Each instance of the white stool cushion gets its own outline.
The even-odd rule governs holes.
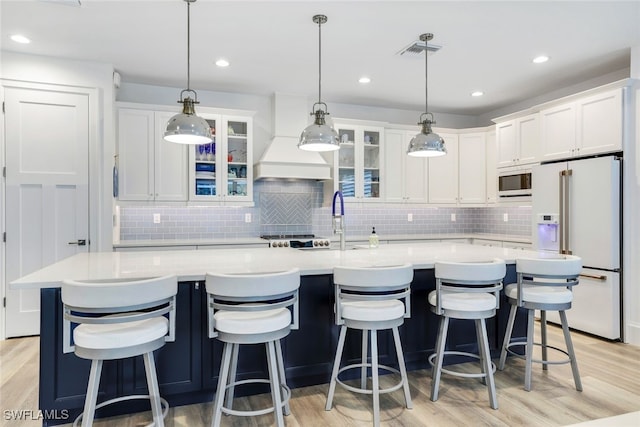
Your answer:
[[[495,295],[488,293],[461,293],[443,291],[441,294],[441,307],[446,310],[466,311],[469,312],[490,310],[496,308],[496,300]],[[437,302],[437,295],[436,291],[431,291],[428,297],[428,300],[431,305],[435,307]]]
[[[151,342],[166,335],[169,329],[168,320],[164,317],[157,317],[143,320],[116,324],[82,324],[75,328],[73,334],[75,345],[89,349],[113,349],[124,348]]]
[[[215,329],[221,332],[233,334],[259,334],[273,332],[283,329],[291,324],[291,312],[285,308],[258,311],[230,311],[222,310],[218,311],[214,314],[215,324]]]
[[[405,312],[405,305],[399,300],[394,300],[352,301],[345,301],[341,302],[342,316],[345,319],[369,322],[393,320],[403,317]]]
[[[567,303],[572,301],[572,292],[565,287],[557,286],[547,286],[523,285],[522,290],[522,300],[528,302],[554,304]],[[506,285],[505,292],[508,298],[517,299],[517,283]]]

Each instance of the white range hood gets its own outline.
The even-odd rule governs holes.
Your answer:
[[[305,97],[293,95],[276,93],[273,97],[272,107],[274,122],[274,136],[261,158],[254,166],[254,179],[261,179],[274,178],[324,180],[331,178],[330,167],[320,153],[302,150],[297,147],[300,134],[309,123],[309,117],[310,105]]]

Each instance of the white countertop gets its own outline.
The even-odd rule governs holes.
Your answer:
[[[255,237],[246,237],[248,238],[226,239],[182,239],[164,240],[160,239],[140,240],[123,240],[113,243],[113,248],[131,248],[185,246],[222,246],[243,245],[262,244],[267,245],[268,241]],[[482,239],[500,241],[507,241],[517,243],[531,243],[531,236],[524,236],[472,233],[449,233],[445,234],[411,234],[403,235],[399,234],[379,236],[380,241],[428,240],[467,239]],[[347,242],[353,242],[368,241],[368,235],[364,236],[347,236]],[[335,236],[319,236],[328,238],[335,242],[340,239]]]
[[[540,257],[539,252],[524,250],[482,246],[460,243],[433,242],[429,243],[407,243],[382,245],[375,249],[353,249],[342,251],[332,249],[304,250],[285,248],[260,248],[117,252],[98,252],[78,254],[50,265],[10,283],[12,289],[44,288],[59,287],[64,279],[87,280],[100,280],[122,278],[142,278],[172,274],[176,274],[181,282],[203,280],[207,272],[230,273],[258,273],[280,271],[298,267],[303,275],[331,274],[334,266],[378,266],[411,263],[416,269],[433,268],[435,261],[442,260],[468,262],[489,260],[502,257],[507,263],[514,263],[517,257]]]

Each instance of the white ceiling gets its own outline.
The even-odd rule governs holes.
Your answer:
[[[427,31],[435,34],[432,44],[442,45],[441,51],[429,57],[429,106],[432,111],[476,115],[576,83],[629,67],[631,46],[640,46],[640,1],[508,1],[498,2],[476,1],[242,1],[199,0],[191,5],[191,85],[193,89],[261,94],[284,92],[316,97],[318,88],[318,28],[311,17],[319,12],[328,16],[328,22],[322,26],[322,97],[329,105],[333,102],[424,110],[425,65],[423,55],[409,58],[395,54]],[[186,88],[186,3],[181,0],[100,1],[84,0],[79,8],[57,2],[0,0],[1,50],[112,63],[123,81]],[[9,40],[10,34],[21,33],[32,39],[32,44],[20,45]],[[551,57],[548,63],[535,65],[530,60],[541,53]],[[216,68],[214,61],[221,56],[232,62],[228,68]],[[368,75],[373,82],[365,86],[357,82],[360,76]],[[474,98],[469,94],[477,89],[485,92],[484,97]]]

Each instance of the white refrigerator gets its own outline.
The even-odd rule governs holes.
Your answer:
[[[572,307],[567,313],[569,327],[609,339],[621,339],[621,276],[621,160],[614,156],[600,157],[533,166],[532,172],[532,213],[534,246],[537,250],[559,253],[568,253],[582,257],[583,267],[578,286],[573,289],[574,295]],[[554,312],[549,312],[548,320],[559,323],[559,316]]]

